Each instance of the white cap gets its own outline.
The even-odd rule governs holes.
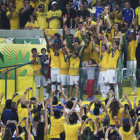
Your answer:
[[[54,1],[53,0],[52,5],[57,4],[57,3],[58,2]]]

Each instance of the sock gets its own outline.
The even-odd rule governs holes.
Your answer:
[[[40,96],[40,88],[36,88],[36,97],[39,98]]]

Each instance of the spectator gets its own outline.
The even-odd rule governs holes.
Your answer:
[[[49,26],[50,29],[57,29],[61,28],[61,20],[62,14],[61,10],[57,10],[56,8],[57,6],[57,2],[55,1],[53,1],[51,5],[52,5],[52,11],[51,9],[48,13],[48,17],[46,18],[48,18]]]
[[[86,20],[90,15],[89,11],[86,9],[84,9],[84,4],[80,4],[80,10],[78,10],[76,16],[83,19],[83,21],[87,21]]]
[[[129,26],[131,25],[133,18],[134,20],[135,15],[134,11],[130,6],[130,5],[129,1],[126,1],[125,3],[125,7],[122,11],[122,15],[123,23],[126,22],[127,22]]]
[[[38,24],[39,24],[39,28],[42,29],[44,29],[48,28],[47,15],[47,11],[46,13],[44,4],[40,4],[36,9],[35,7],[34,14],[36,16]]]
[[[97,0],[97,5],[95,6],[96,10],[95,14],[95,18],[97,21],[97,17],[102,14],[102,13],[104,10],[104,6],[102,4],[102,0]]]
[[[139,1],[139,6],[135,9],[136,19],[137,25],[139,25],[140,27],[140,0]]]
[[[67,3],[66,6],[65,10],[63,12],[63,27],[65,25],[69,28],[74,28],[75,26],[75,21],[74,21],[76,17],[76,11],[75,10],[71,8],[71,4],[69,3]]]
[[[8,6],[9,6],[9,11],[6,12],[6,15],[10,21],[10,29],[13,30],[19,29],[20,25],[19,27],[19,12],[18,12],[13,4],[13,3],[10,2]]]
[[[24,28],[24,27],[28,20],[29,22],[30,18],[30,14],[31,16],[32,14],[34,10],[34,9],[30,4],[29,6],[29,1],[28,0],[24,0],[24,6],[20,11],[20,28]]]
[[[0,15],[1,19],[1,29],[10,29],[10,25],[9,20],[6,15],[7,9],[6,10],[6,5],[4,4],[2,4],[1,7]]]
[[[36,2],[36,7],[38,7],[40,5],[44,5],[45,7],[44,8],[45,12],[48,12],[48,7],[50,3],[50,0],[39,0],[37,1]]]
[[[38,22],[36,20],[34,15],[30,15],[30,20],[25,24],[25,28],[23,29],[38,29],[39,27]]]

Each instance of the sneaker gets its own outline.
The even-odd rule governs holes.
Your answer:
[[[132,92],[128,95],[133,96],[137,96],[138,93],[136,92]]]

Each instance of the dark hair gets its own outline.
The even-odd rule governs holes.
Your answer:
[[[45,47],[44,49],[43,47],[41,50],[42,53],[42,51],[46,51]]]
[[[16,140],[24,140],[20,137],[17,137]]]
[[[129,113],[132,118],[135,116],[135,113],[134,109],[131,109]]]
[[[128,132],[130,129],[130,124],[129,123],[125,123],[123,126],[123,130],[126,132]]]
[[[35,121],[33,122],[36,122],[40,120],[40,115],[38,113],[37,115],[35,115],[33,120]]]
[[[78,117],[76,113],[74,112],[70,115],[69,120],[70,124],[76,124],[78,120]]]
[[[12,133],[10,128],[6,128],[5,130],[5,134],[3,140],[12,140]]]
[[[116,45],[120,46],[119,45],[119,41],[117,40],[112,41],[116,43]]]
[[[54,36],[57,36],[55,37],[60,38],[60,34],[59,33],[55,33]]]
[[[79,45],[80,43],[80,41],[78,37],[75,37],[74,40],[74,42],[78,42]]]
[[[72,101],[68,101],[66,104],[66,106],[68,109],[72,109],[73,105],[73,102]]]
[[[37,53],[37,49],[36,48],[32,48],[31,50],[32,54],[35,50]]]
[[[20,126],[18,126],[18,133],[21,134],[23,130],[24,129]]]
[[[113,100],[115,101],[111,102],[110,107],[110,111],[112,114],[112,118],[114,118],[114,116],[117,116],[120,108],[119,103],[117,100]]]
[[[60,110],[56,109],[55,111],[54,109],[54,117],[57,119],[61,117],[61,115]]]
[[[120,32],[121,29],[121,24],[117,22],[113,23],[116,24],[118,24],[118,28]]]
[[[7,109],[11,109],[12,101],[13,100],[9,99],[7,101],[6,99],[5,108]]]
[[[84,121],[88,118],[85,114],[83,117],[82,115],[82,120]]]
[[[91,128],[90,127],[86,127],[83,132],[83,134],[86,134],[84,135],[89,136],[91,133]]]
[[[99,107],[95,106],[94,110],[93,111],[94,115],[97,115],[95,116],[99,115],[100,112]]]
[[[58,104],[58,100],[56,96],[54,96],[53,99],[52,103],[53,105],[57,105]]]

